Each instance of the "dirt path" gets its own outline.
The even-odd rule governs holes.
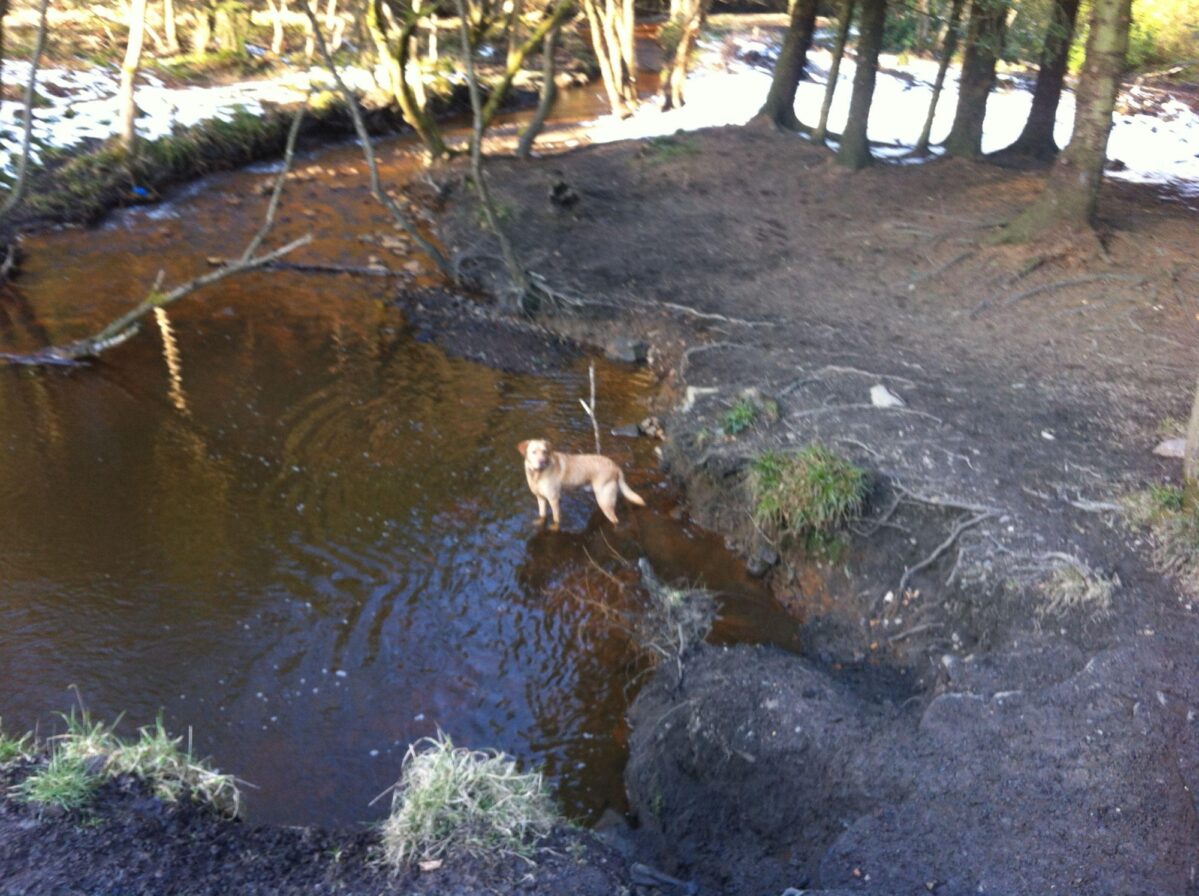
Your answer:
[[[1142,188],[1114,184],[1104,193],[1104,248],[1070,243],[1004,250],[986,245],[988,235],[1036,192],[1039,177],[954,161],[846,175],[804,141],[755,129],[727,129],[645,143],[595,147],[533,165],[495,162],[492,180],[515,213],[512,234],[533,269],[591,302],[592,319],[560,322],[567,331],[632,331],[648,339],[672,389],[667,465],[688,485],[694,514],[735,541],[771,582],[805,620],[805,659],[746,649],[700,653],[680,685],[660,678],[638,698],[628,781],[652,859],[730,894],[809,886],[882,893],[1194,892],[1196,847],[1194,707],[1199,704],[1193,604],[1150,568],[1146,538],[1126,528],[1111,505],[1134,488],[1178,477],[1177,463],[1151,455],[1165,417],[1185,417],[1199,354],[1199,232],[1194,211]],[[750,522],[744,470],[758,452],[820,439],[876,474],[868,519],[838,561],[821,564],[790,548],[779,555]],[[1054,606],[1043,584],[1062,563],[1084,567],[1118,586],[1069,609]],[[746,387],[777,401],[780,414],[734,437],[720,435],[721,420]],[[561,178],[581,196],[569,211],[547,202],[549,186]],[[870,401],[874,386],[884,386],[905,405],[881,410]],[[461,246],[483,240],[463,213],[454,240]]]

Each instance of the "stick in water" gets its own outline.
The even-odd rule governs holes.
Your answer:
[[[578,399],[584,410],[590,419],[593,427],[596,449],[596,454],[602,453],[600,433],[595,412],[596,402],[596,391],[595,370],[594,361],[589,366],[590,394],[590,404],[582,399]]]

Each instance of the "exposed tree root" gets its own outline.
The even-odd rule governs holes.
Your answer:
[[[1056,281],[1031,288],[1004,298],[999,294],[992,295],[982,301],[971,310],[972,319],[997,302],[999,308],[1008,308],[1027,298],[1061,289],[1101,282],[1109,282],[1128,283],[1135,286],[1144,285],[1147,279],[1141,276],[1104,273]]]

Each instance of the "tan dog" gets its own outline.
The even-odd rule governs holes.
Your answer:
[[[548,441],[541,439],[522,441],[517,447],[525,460],[524,466],[529,487],[538,501],[539,511],[537,522],[545,523],[547,502],[552,513],[552,528],[557,528],[560,520],[559,502],[562,491],[590,484],[601,511],[615,525],[618,521],[615,511],[618,491],[630,502],[645,507],[645,502],[627,485],[622,470],[612,459],[601,455],[572,455],[554,451]]]

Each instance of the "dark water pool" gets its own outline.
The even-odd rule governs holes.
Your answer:
[[[0,368],[0,715],[7,730],[53,727],[53,713],[75,704],[74,686],[95,716],[140,726],[163,710],[170,730],[192,734],[196,750],[257,787],[247,793],[248,814],[258,821],[335,824],[378,816],[367,803],[394,781],[408,743],[442,728],[463,745],[498,748],[546,768],[568,813],[585,819],[621,802],[625,708],[642,662],[623,634],[597,617],[596,601],[619,599],[594,570],[645,554],[664,575],[705,583],[727,595],[720,638],[787,641],[791,626],[713,537],[675,521],[648,443],[606,440],[650,505],[614,533],[583,494],[566,501],[563,533],[537,533],[515,443],[545,433],[581,451],[592,439],[576,400],[586,394],[586,359],[541,377],[510,375],[457,359],[415,339],[391,301],[395,283],[384,279],[273,273],[226,281],[176,305],[91,369],[70,374]],[[204,270],[204,258],[237,252],[261,214],[260,174],[246,172],[209,179],[171,206],[123,214],[103,229],[36,238],[19,288],[0,294],[0,344],[21,348],[82,335],[141,297],[161,267],[172,281]],[[381,254],[397,266],[401,256],[357,237],[395,233],[365,195],[354,152],[340,149],[304,162],[308,178],[288,188],[278,240],[313,228],[319,238],[304,258],[360,265]],[[647,413],[648,374],[600,362],[599,408],[605,425],[633,422]],[[405,151],[395,146],[383,154],[390,176],[404,176]]]

